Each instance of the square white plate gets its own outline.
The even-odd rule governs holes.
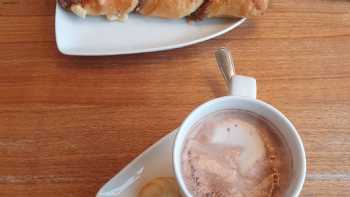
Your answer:
[[[245,18],[239,19],[208,19],[198,22],[189,23],[184,20],[169,20],[152,17],[145,17],[135,14],[131,14],[126,22],[112,22],[108,21],[103,17],[89,17],[82,19],[69,12],[65,11],[57,4],[56,9],[56,40],[59,51],[64,54],[69,55],[94,56],[109,55],[131,54],[166,50],[183,47],[201,42],[223,34],[238,26],[245,21]]]

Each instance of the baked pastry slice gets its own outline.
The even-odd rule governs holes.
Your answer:
[[[124,21],[127,17],[129,13],[135,10],[142,15],[147,16],[153,16],[170,19],[176,19],[186,17],[197,20],[199,19],[208,18],[229,17],[229,18],[254,16],[261,15],[264,13],[268,6],[268,0],[57,0],[62,7],[71,11],[77,15],[83,18],[88,15],[96,16],[101,15],[105,15],[110,20],[117,20]]]
[[[209,18],[226,17],[231,18],[240,17],[244,17],[257,16],[261,15],[265,12],[268,7],[269,0],[206,0],[198,10],[193,14],[192,14],[191,18],[198,19]]]
[[[194,12],[203,4],[204,0],[140,0],[140,4],[137,9],[139,13],[145,16],[155,16],[163,18],[174,19],[176,19],[191,15]]]
[[[139,2],[138,0],[58,0],[59,4],[64,8],[70,10],[77,15],[84,18],[88,15],[96,16],[100,15],[104,15],[110,20],[116,20],[123,21],[127,18],[129,13],[135,9]]]
[[[180,191],[175,179],[171,177],[160,177],[152,180],[144,186],[143,187],[140,192],[139,191],[138,197],[181,197]]]

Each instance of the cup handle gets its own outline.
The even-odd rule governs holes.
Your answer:
[[[234,96],[245,97],[249,98],[256,99],[257,91],[256,83],[256,79],[255,78],[239,75],[233,75],[230,80],[229,87],[230,95]]]

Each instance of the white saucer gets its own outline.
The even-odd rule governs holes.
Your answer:
[[[60,52],[67,55],[95,56],[129,54],[159,51],[183,47],[201,42],[223,34],[235,28],[245,21],[245,18],[239,19],[208,19],[198,22],[194,22],[190,24],[184,20],[169,20],[152,17],[145,17],[134,14],[130,14],[129,19],[124,22],[107,21],[104,17],[89,17],[82,19],[64,10],[57,4],[56,9],[55,24],[56,28],[56,40],[57,46]]]
[[[136,197],[139,191],[143,185],[154,178],[159,177],[176,177],[173,171],[172,158],[172,149],[176,134],[178,130],[175,130],[170,133],[161,139],[156,143],[150,147],[130,163],[122,170],[104,185],[97,193],[96,197]]]

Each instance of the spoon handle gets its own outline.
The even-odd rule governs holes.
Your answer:
[[[230,51],[226,48],[219,48],[215,53],[216,58],[218,66],[226,82],[226,86],[227,84],[228,88],[232,77],[235,73],[235,69],[234,64]]]

